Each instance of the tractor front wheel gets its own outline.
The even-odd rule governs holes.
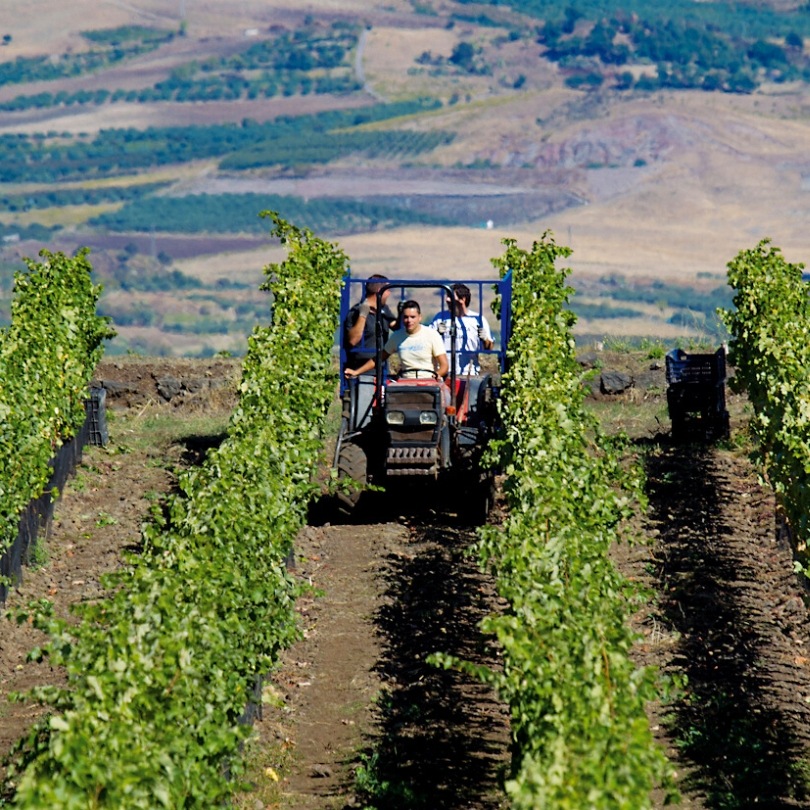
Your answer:
[[[345,518],[350,518],[354,517],[362,500],[368,480],[368,459],[364,449],[351,441],[345,441],[341,445],[337,461],[337,474],[339,486],[336,494],[338,513]]]

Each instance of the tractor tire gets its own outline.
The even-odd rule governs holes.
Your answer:
[[[346,488],[339,489],[336,494],[337,508],[338,514],[345,519],[354,517],[363,498],[368,478],[368,462],[365,450],[357,444],[350,442],[344,442],[341,446],[337,461],[337,476],[339,481],[352,481],[356,483]]]
[[[689,432],[687,426],[687,419],[679,414],[678,416],[673,416],[671,420],[671,439],[674,444],[682,444],[686,443],[689,437]]]
[[[484,525],[488,520],[495,503],[496,492],[495,487],[495,477],[491,474],[485,474],[482,478],[478,485],[478,491],[476,494],[476,517],[477,525]]]
[[[459,502],[464,504],[464,509],[458,513],[459,524],[472,527],[484,525],[487,521],[495,501],[495,476],[490,473],[478,473],[464,477],[458,483],[457,495]]]

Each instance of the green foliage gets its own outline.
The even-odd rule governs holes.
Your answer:
[[[55,712],[30,734],[17,773],[16,807],[72,807],[147,808],[224,806],[231,791],[226,769],[238,774],[237,755],[247,732],[240,720],[257,677],[271,669],[281,649],[297,637],[294,607],[297,586],[284,567],[304,518],[322,442],[321,425],[336,384],[331,352],[346,258],[337,248],[273,216],[274,232],[289,249],[286,261],[267,266],[264,288],[273,296],[273,323],[254,331],[243,367],[239,405],[232,414],[225,442],[208,454],[205,465],[181,476],[179,491],[143,530],[143,553],[107,581],[107,598],[80,606],[76,622],[57,621],[45,610],[36,611],[35,623],[51,635],[43,653],[67,670],[67,688],[33,690],[36,697],[50,704]]]
[[[716,336],[725,335],[725,328],[717,315],[718,309],[730,305],[732,297],[732,289],[726,284],[720,285],[710,290],[700,289],[689,286],[668,284],[660,281],[655,281],[649,284],[629,284],[620,276],[607,276],[599,280],[605,285],[605,295],[617,301],[628,302],[638,302],[657,306],[662,309],[668,307],[679,311],[670,316],[669,322],[701,329]],[[574,309],[578,306],[574,301]]]
[[[132,27],[117,29],[107,32],[85,32],[84,36],[100,47],[86,52],[63,54],[54,59],[50,54],[32,57],[19,57],[9,62],[0,62],[0,84],[7,84],[54,80],[77,76],[111,66],[155,49],[161,44],[172,39],[173,33],[150,28]]]
[[[68,188],[22,194],[0,196],[0,207],[6,211],[14,212],[72,205],[96,205],[108,202],[116,202],[136,199],[154,193],[170,184],[166,182],[155,182],[125,186],[113,186],[86,188]]]
[[[628,307],[614,307],[607,303],[593,304],[582,303],[575,300],[571,303],[570,308],[579,318],[594,319],[636,318],[644,316],[641,311]]]
[[[228,156],[220,164],[223,169],[243,170],[270,165],[300,165],[312,163],[326,163],[353,153],[361,153],[370,159],[395,157],[401,159],[421,154],[452,142],[455,137],[453,133],[386,130],[312,133],[305,140],[286,138],[269,140]]]
[[[168,78],[140,90],[102,89],[95,92],[79,91],[72,94],[43,92],[32,96],[19,96],[1,104],[0,109],[9,111],[74,104],[98,104],[124,102],[145,103],[159,101],[189,102],[251,98],[310,93],[349,93],[360,89],[353,74],[350,57],[357,44],[359,28],[345,23],[336,23],[329,27],[312,25],[281,33],[246,48],[242,53],[187,63],[174,69]],[[6,70],[11,80],[18,82],[60,78],[65,75],[77,75],[153,49],[163,42],[173,38],[174,33],[134,26],[83,33],[85,37],[104,49],[77,55],[62,55],[56,62],[48,56],[19,60]]]
[[[581,75],[585,66],[596,67],[603,76],[614,76],[615,67],[631,62],[657,65],[657,76],[641,76],[635,84],[638,89],[652,90],[660,87],[701,89],[741,93],[751,93],[763,80],[782,81],[802,78],[808,67],[808,59],[797,44],[803,41],[797,30],[807,33],[809,20],[800,10],[778,11],[768,8],[726,3],[696,4],[688,0],[662,4],[649,0],[642,0],[634,5],[631,14],[625,5],[614,0],[586,0],[560,14],[560,5],[547,0],[520,0],[515,7],[544,20],[539,40],[547,47],[546,55],[571,74],[566,81],[571,86],[586,84]],[[626,91],[633,83],[632,76],[621,72],[615,86]],[[775,37],[780,38],[784,44],[773,42]]]
[[[213,233],[257,232],[261,230],[262,224],[257,213],[263,205],[270,205],[287,219],[304,223],[309,229],[329,233],[346,233],[398,225],[418,223],[440,225],[456,224],[451,218],[419,212],[391,203],[386,204],[357,201],[353,199],[331,198],[305,200],[299,197],[249,193],[245,194],[197,195],[182,197],[161,197],[134,201],[116,212],[101,215],[92,219],[90,224],[116,231],[151,232],[155,230],[172,232]]]
[[[139,169],[203,159],[220,159],[231,154],[252,148],[263,149],[269,142],[278,150],[290,150],[294,143],[300,147],[320,143],[323,148],[334,142],[333,157],[358,150],[383,149],[387,139],[394,152],[404,150],[401,133],[378,133],[371,142],[362,136],[352,141],[352,132],[363,125],[438,108],[441,103],[427,98],[410,101],[376,105],[360,109],[329,111],[294,118],[282,117],[262,124],[246,119],[241,124],[137,129],[103,129],[91,140],[68,134],[50,134],[46,137],[9,134],[0,136],[0,182],[42,182],[123,174]],[[439,143],[415,136],[408,149],[434,148]]]
[[[449,58],[451,63],[468,72],[474,72],[474,62],[476,54],[476,49],[471,43],[462,40],[455,45]]]
[[[0,506],[0,551],[4,551],[16,536],[20,513],[31,500],[41,495],[51,474],[49,462],[60,445],[75,434],[85,419],[84,404],[89,382],[103,351],[103,341],[113,336],[106,318],[96,315],[96,305],[102,289],[91,281],[91,267],[84,249],[72,258],[43,250],[40,254],[42,262],[26,259],[27,271],[16,274],[10,325],[0,333]]]
[[[10,224],[4,224],[0,223],[0,236],[5,237],[10,237],[17,240],[28,240],[46,244],[50,239],[53,232],[60,229],[57,227],[50,227],[44,226],[38,223],[32,223],[28,225]]]
[[[810,538],[810,383],[810,305],[807,286],[802,277],[803,265],[787,263],[779,249],[764,239],[754,249],[741,251],[728,265],[728,281],[735,290],[733,302],[735,308],[722,311],[721,316],[731,335],[730,360],[737,370],[731,383],[746,391],[754,412],[750,424],[750,430],[757,443],[754,457],[766,470],[770,481],[782,501],[798,542],[804,546]]]
[[[117,47],[124,43],[132,42],[159,43],[169,40],[173,37],[173,33],[160,29],[135,25],[127,25],[109,29],[100,29],[83,31],[81,36],[92,42],[113,47]]]
[[[584,393],[571,330],[575,317],[565,309],[572,291],[554,262],[570,254],[547,234],[527,252],[508,239],[504,255],[493,262],[502,274],[513,273],[512,329],[500,406],[505,432],[494,448],[507,476],[505,491],[510,511],[504,525],[483,527],[480,543],[481,559],[495,572],[499,593],[510,605],[503,615],[489,618],[483,628],[496,634],[503,651],[503,675],[470,668],[495,685],[510,704],[514,743],[513,774],[506,786],[515,810],[539,808],[625,808],[634,810],[649,807],[652,788],[665,780],[666,760],[651,735],[644,704],[657,696],[654,673],[635,666],[628,655],[635,640],[627,622],[634,607],[634,592],[612,564],[608,552],[641,489],[633,475],[623,472],[616,448],[602,436],[583,406]],[[439,662],[459,664],[437,656]]]

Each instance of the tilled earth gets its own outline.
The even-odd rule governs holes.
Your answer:
[[[508,711],[493,693],[470,678],[426,664],[430,652],[445,651],[477,663],[498,667],[498,649],[478,629],[480,619],[501,607],[489,580],[466,553],[475,537],[453,514],[429,511],[402,517],[390,503],[374,523],[351,525],[310,524],[297,539],[295,573],[314,588],[300,604],[304,638],[287,652],[265,687],[265,704],[248,749],[248,787],[234,799],[239,807],[299,810],[357,807],[497,810],[507,806],[501,786],[509,764]],[[650,605],[635,618],[641,637],[635,653],[640,663],[656,666],[680,683],[670,704],[651,706],[651,722],[678,771],[683,808],[810,807],[810,646],[803,584],[794,573],[791,545],[778,531],[773,494],[761,485],[741,450],[671,443],[660,420],[661,380],[649,377],[645,365],[643,387],[595,402],[598,411],[632,415],[633,450],[646,466],[649,509],[639,524],[652,543],[618,547],[614,559],[625,573],[651,590]],[[177,468],[198,462],[219,436],[233,402],[235,364],[129,360],[105,364],[99,375],[110,383],[110,446],[89,449],[75,479],[64,491],[45,547],[44,564],[28,572],[7,607],[14,609],[30,599],[49,597],[64,615],[71,603],[98,595],[98,575],[120,564],[122,553],[139,542],[139,528],[154,503],[173,486]],[[0,686],[3,694],[61,678],[49,665],[26,662],[26,650],[42,642],[29,626],[7,623],[0,637]],[[40,709],[4,700],[0,706],[0,745],[4,751],[29,728]]]
[[[310,527],[298,538],[299,573],[322,590],[323,596],[301,604],[306,638],[288,652],[272,683],[284,698],[284,710],[268,710],[256,725],[261,739],[285,743],[290,751],[289,769],[277,795],[280,806],[301,810],[359,806],[364,789],[373,793],[375,806],[390,808],[463,808],[490,810],[505,807],[499,783],[508,762],[508,713],[490,690],[466,676],[433,667],[424,660],[431,652],[442,651],[498,667],[497,652],[478,630],[478,622],[495,607],[491,586],[465,554],[474,534],[468,529],[455,529],[445,515],[428,523],[399,521],[366,525]]]
[[[643,623],[645,642],[640,647],[640,657],[685,679],[682,695],[670,708],[668,734],[677,740],[680,756],[688,771],[682,784],[687,806],[737,808],[753,807],[810,807],[810,637],[805,586],[793,572],[793,554],[786,535],[778,529],[773,493],[761,486],[748,463],[731,451],[695,446],[662,446],[647,455],[649,529],[655,544],[635,561],[643,582],[655,589],[655,603]]]

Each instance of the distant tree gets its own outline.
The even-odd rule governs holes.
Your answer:
[[[744,93],[752,93],[756,88],[757,84],[753,77],[746,72],[741,71],[731,76],[728,81],[728,87],[731,92]]]
[[[633,74],[629,71],[624,71],[617,75],[615,85],[616,89],[621,90],[628,90],[632,88],[634,83]]]
[[[719,73],[711,72],[704,75],[701,86],[704,91],[714,91],[722,89],[723,83],[722,77]]]
[[[563,24],[563,32],[566,34],[570,34],[574,31],[577,21],[583,16],[582,12],[571,6],[569,6],[564,10],[565,20]]]
[[[472,71],[474,67],[475,47],[470,43],[465,41],[461,41],[454,46],[452,53],[449,59],[450,62],[467,71]]]
[[[804,45],[802,36],[794,31],[792,31],[787,34],[785,41],[786,45],[791,48],[799,51],[803,50]]]
[[[777,45],[761,40],[757,40],[751,47],[748,52],[749,58],[753,61],[757,62],[765,67],[771,67],[782,66],[787,63],[787,58],[783,49]]]
[[[556,45],[563,32],[561,23],[547,19],[543,25],[538,34],[537,40],[540,44],[544,44],[550,47]]]

